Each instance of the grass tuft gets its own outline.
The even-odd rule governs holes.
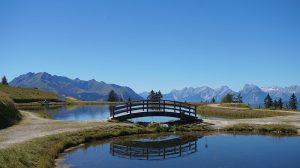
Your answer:
[[[289,135],[295,134],[297,133],[297,129],[295,126],[283,124],[277,124],[259,125],[241,124],[237,124],[235,125],[226,127],[223,129],[224,131],[235,132],[252,132],[262,134],[266,133],[269,134],[273,134],[280,135],[284,134]]]

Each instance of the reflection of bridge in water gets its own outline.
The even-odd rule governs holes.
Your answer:
[[[162,160],[179,157],[187,156],[196,152],[197,152],[197,141],[199,137],[177,137],[165,140],[143,141],[136,141],[114,142],[110,144],[110,151],[111,155],[120,157],[122,158],[138,160]]]

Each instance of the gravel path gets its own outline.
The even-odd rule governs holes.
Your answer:
[[[23,118],[20,123],[9,128],[0,130],[0,149],[6,148],[14,144],[21,143],[32,139],[49,135],[61,133],[71,131],[76,131],[81,130],[98,127],[101,129],[101,127],[106,128],[104,127],[109,127],[113,125],[129,125],[124,123],[114,123],[102,121],[61,121],[41,118],[29,112],[22,111]]]

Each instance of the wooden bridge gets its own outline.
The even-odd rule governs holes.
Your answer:
[[[115,119],[120,121],[124,121],[129,119],[142,117],[155,116],[162,116],[180,118],[180,120],[189,121],[193,121],[197,119],[197,106],[190,104],[182,102],[174,101],[163,100],[155,101],[145,100],[141,100],[143,101],[132,101],[122,104],[117,105],[112,108],[110,116],[111,119]]]
[[[177,138],[168,140],[160,141],[147,142],[139,141],[130,141],[110,143],[110,152],[112,156],[115,156],[128,159],[137,160],[162,160],[174,158],[179,157],[187,156],[196,152],[197,152],[197,142],[198,138],[196,137],[191,137],[187,139],[183,139]]]

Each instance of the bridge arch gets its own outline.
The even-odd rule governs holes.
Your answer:
[[[146,100],[143,100],[139,101],[132,101],[114,106],[111,112],[110,117],[112,119],[123,121],[134,118],[153,116],[158,116],[173,117],[181,119],[179,120],[189,121],[193,121],[197,119],[197,106],[188,103],[175,101],[164,100],[154,101]]]

